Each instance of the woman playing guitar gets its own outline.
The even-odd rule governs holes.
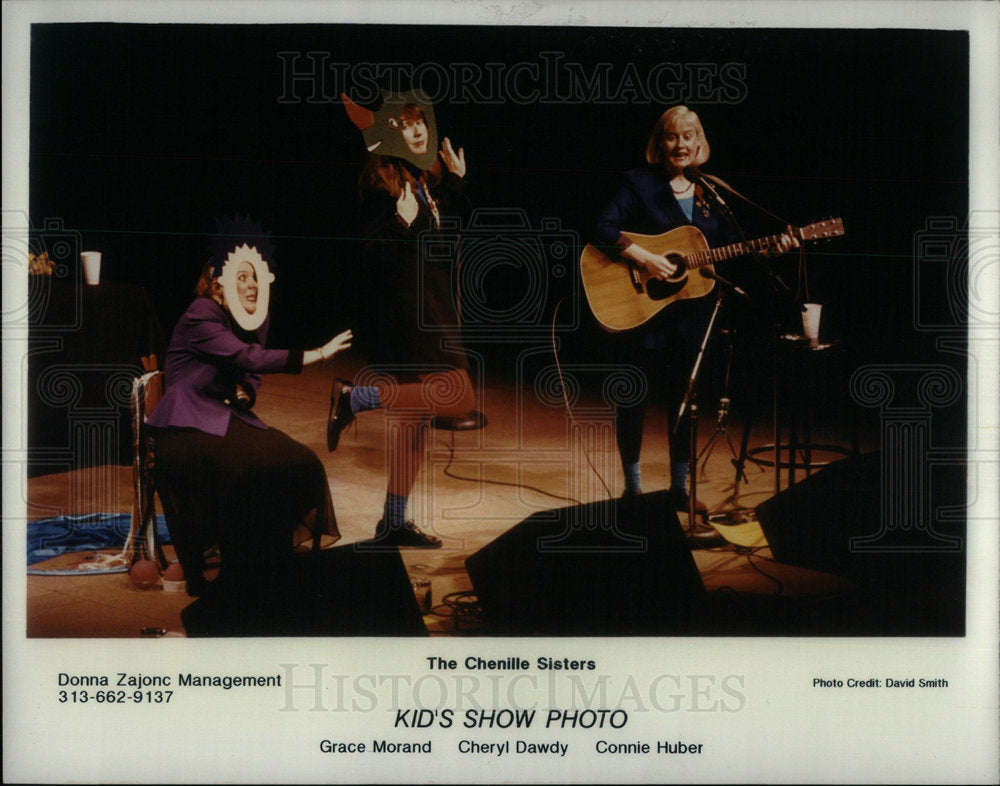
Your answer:
[[[694,226],[704,235],[709,247],[722,246],[739,240],[700,186],[685,177],[685,168],[700,166],[708,160],[710,149],[698,115],[684,106],[674,106],[663,113],[650,134],[646,148],[646,166],[627,171],[621,186],[597,217],[593,244],[636,270],[635,280],[667,280],[680,271],[668,254],[657,253],[643,246],[633,233],[656,235],[684,226]],[[686,420],[674,423],[712,306],[711,298],[689,297],[676,300],[639,328],[621,334],[627,360],[644,371],[649,381],[664,369],[670,442],[670,494],[677,510],[688,510],[688,477],[690,466],[689,428]],[[641,494],[640,454],[647,389],[636,394],[634,404],[616,406],[616,437],[625,480],[624,498]],[[779,235],[770,252],[782,253],[799,242],[792,234]]]

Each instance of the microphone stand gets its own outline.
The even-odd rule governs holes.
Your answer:
[[[702,471],[704,475],[705,467],[714,450],[715,440],[721,436],[724,437],[729,447],[732,460],[738,459],[739,454],[728,431],[728,422],[730,411],[731,399],[729,395],[733,362],[734,344],[733,329],[722,328],[721,333],[725,340],[726,356],[726,366],[722,391],[719,401],[719,406],[716,416],[716,424],[714,432],[698,455],[699,462],[703,456]]]
[[[781,327],[781,307],[772,301],[774,317],[772,341],[773,387],[773,430],[775,485],[775,496],[780,491],[780,443],[778,403],[778,339]],[[716,189],[712,179],[703,175],[697,166],[689,166],[684,169],[684,177],[701,186],[702,192],[713,204],[720,216],[746,244],[747,238],[729,206]],[[805,308],[792,293],[790,289],[760,254],[754,254],[759,265],[770,281],[776,299],[788,303],[794,300],[802,312]],[[732,501],[738,496],[740,478],[744,477],[751,418],[746,414],[740,456],[733,459],[736,471]],[[695,474],[692,470],[691,496],[689,510],[689,522],[692,538],[695,512]],[[761,207],[726,185],[727,190],[757,209],[786,224],[781,218]],[[715,274],[702,270],[702,274],[715,279],[744,297],[745,293]],[[696,438],[695,434],[696,412],[692,410],[692,460],[695,454]],[[717,313],[722,296],[721,292],[715,308]],[[689,395],[694,389],[689,385]]]
[[[782,314],[786,306],[776,304],[772,301],[773,316],[771,341],[772,359],[772,418],[773,460],[775,475],[775,496],[780,492],[780,443],[778,401],[778,339],[781,329]],[[795,303],[799,311],[804,312],[805,307],[792,292],[790,288],[760,254],[755,255],[759,268],[766,276],[770,283],[776,300],[786,304]],[[729,208],[721,198],[709,179],[704,177],[696,167],[690,167],[690,175],[685,171],[686,176],[699,182],[712,199],[720,214],[741,238],[746,243],[746,237]],[[731,460],[736,470],[732,500],[738,497],[740,478],[746,479],[745,464],[747,459],[750,428],[750,418],[748,413],[744,419],[744,428],[739,456]]]
[[[688,503],[688,539],[691,547],[708,548],[726,543],[725,539],[714,529],[698,529],[697,524],[697,464],[699,459],[697,447],[698,406],[696,399],[697,382],[701,371],[703,359],[725,297],[728,292],[734,292],[746,298],[743,291],[712,271],[704,269],[699,271],[702,276],[716,280],[719,284],[713,309],[700,344],[698,353],[689,376],[685,394],[680,405],[674,427],[675,434],[687,409],[690,421],[689,434],[690,443],[689,452],[690,456],[689,479],[690,489]]]
[[[712,180],[701,173],[697,166],[693,165],[685,168],[684,173],[685,177],[701,186],[703,192],[713,204],[720,215],[745,244],[747,241],[746,236],[730,208],[717,190]],[[775,494],[777,495],[780,485],[780,458],[777,380],[777,344],[780,327],[780,319],[776,312],[772,338],[773,388],[773,399],[772,403],[775,477]],[[744,429],[739,456],[732,461],[736,469],[733,500],[738,496],[740,477],[745,478],[745,463],[747,459],[750,424],[750,418],[748,413],[744,418]],[[786,301],[794,297],[790,289],[767,262],[758,254],[754,254],[760,267],[768,278],[775,293]],[[737,192],[732,192],[748,203],[779,220],[780,218],[750,201]],[[714,274],[709,276],[718,279]],[[801,311],[805,309],[799,304]]]

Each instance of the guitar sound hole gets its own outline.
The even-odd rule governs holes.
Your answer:
[[[684,257],[679,254],[667,254],[666,257],[669,261],[675,264],[677,268],[674,274],[668,281],[675,282],[685,280],[687,273],[686,262]]]
[[[683,289],[687,279],[687,271],[684,256],[676,254],[666,254],[667,259],[677,265],[677,269],[671,278],[665,280],[650,278],[646,285],[648,297],[653,300],[663,300],[673,296]]]

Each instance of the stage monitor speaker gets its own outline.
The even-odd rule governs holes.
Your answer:
[[[852,573],[851,537],[877,532],[880,518],[879,481],[880,453],[871,453],[837,461],[814,473],[758,506],[756,514],[775,559],[780,562],[840,575]]]
[[[959,462],[933,469],[919,482],[905,478],[896,479],[896,488],[882,484],[882,452],[875,452],[843,459],[824,468],[756,507],[756,514],[776,560],[842,575],[867,575],[874,571],[884,572],[885,563],[936,566],[964,564],[964,560],[948,559],[963,553],[965,523],[955,516],[937,517],[937,511],[961,511],[965,505],[965,471]]]
[[[758,506],[755,512],[776,561],[844,576],[852,581],[860,598],[852,609],[859,618],[854,626],[840,632],[877,632],[881,635],[960,635],[964,632],[966,563],[964,547],[965,519],[936,517],[936,511],[964,511],[965,500],[965,468],[959,463],[936,468],[925,477],[926,486],[897,480],[897,488],[882,488],[882,452],[873,452],[835,462]]]
[[[626,502],[615,500],[539,512],[529,517],[468,558],[465,563],[490,632],[499,635],[659,635],[684,633],[697,625],[706,591],[667,492],[656,492]]]
[[[210,587],[207,593],[182,611],[182,620],[189,637],[254,636],[428,636],[415,595],[398,550],[358,550],[353,544],[320,551],[294,554],[266,587],[231,582]]]

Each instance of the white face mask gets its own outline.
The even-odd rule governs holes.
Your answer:
[[[262,325],[268,314],[270,284],[274,281],[275,276],[271,273],[267,264],[255,247],[244,244],[231,252],[227,257],[218,280],[223,289],[226,305],[238,325],[245,330],[254,331]]]

